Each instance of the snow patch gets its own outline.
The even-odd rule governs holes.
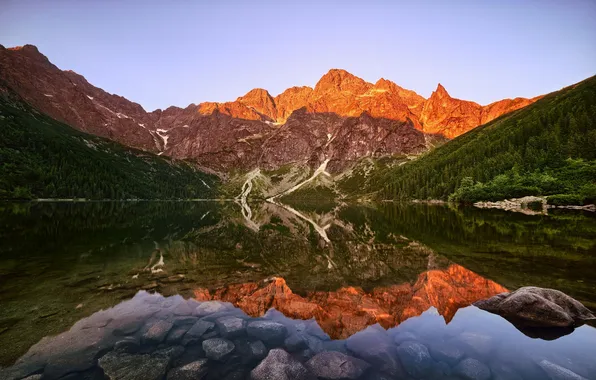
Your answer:
[[[88,95],[85,95],[91,100],[95,99],[94,98]]]
[[[49,97],[53,97],[53,95],[49,94],[44,94],[44,96]]]
[[[167,133],[168,131],[169,130],[161,129],[157,129],[157,132],[162,133]]]
[[[116,116],[121,119],[123,118],[128,119],[129,119],[129,116],[126,115],[121,113],[116,113]]]
[[[208,188],[212,188],[206,183],[205,182],[205,181],[201,179],[201,182]]]
[[[183,125],[182,128],[189,128],[189,125]]]
[[[147,129],[143,123],[138,123],[139,126],[145,129]]]

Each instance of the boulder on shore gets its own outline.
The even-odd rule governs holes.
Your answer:
[[[522,323],[527,326],[540,327],[577,327],[591,320],[596,320],[596,316],[578,301],[558,290],[535,287],[523,287],[511,293],[502,293],[485,300],[478,301],[473,305],[481,309],[501,316],[516,323]]]

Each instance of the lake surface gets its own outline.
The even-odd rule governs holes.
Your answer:
[[[528,285],[559,289],[596,311],[596,214],[558,210],[547,215],[527,215],[494,210],[416,204],[342,205],[251,203],[249,211],[232,202],[67,202],[63,203],[0,203],[0,367],[0,379],[43,374],[43,379],[64,378],[102,379],[104,373],[113,378],[166,378],[181,378],[192,370],[208,379],[243,379],[267,370],[280,370],[292,378],[307,378],[317,359],[347,360],[340,356],[314,355],[324,352],[349,354],[345,378],[378,379],[424,378],[429,379],[549,379],[596,378],[596,328],[586,325],[557,338],[538,332],[522,332],[502,318],[472,306],[473,302]],[[287,364],[270,365],[274,359]]]

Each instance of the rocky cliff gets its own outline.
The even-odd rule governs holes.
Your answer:
[[[274,97],[263,89],[254,89],[234,101],[222,103],[207,102],[182,108],[175,107],[147,112],[140,105],[91,85],[84,77],[71,71],[61,71],[32,45],[7,49],[0,45],[0,86],[11,89],[40,111],[83,131],[110,138],[124,144],[152,152],[195,161],[203,166],[222,171],[260,167],[271,170],[290,163],[315,167],[329,159],[329,171],[339,171],[365,156],[416,154],[428,149],[429,134],[452,138],[501,115],[531,103],[532,99],[503,100],[484,107],[472,102],[451,98],[441,84],[428,100],[385,79],[372,84],[343,70],[333,69],[323,76],[314,87],[293,87]]]

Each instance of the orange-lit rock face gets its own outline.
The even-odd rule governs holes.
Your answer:
[[[212,299],[230,302],[252,316],[262,316],[269,308],[274,308],[290,318],[301,319],[315,318],[320,326],[334,339],[346,338],[370,325],[378,323],[387,328],[393,327],[410,318],[421,314],[433,305],[445,319],[447,323],[451,321],[458,309],[470,305],[474,302],[507,291],[507,289],[460,266],[454,264],[443,270],[432,270],[422,273],[414,284],[407,283],[385,287],[379,287],[368,292],[356,287],[345,287],[333,292],[318,291],[310,292],[303,296],[295,294],[282,278],[276,278],[269,282],[237,284],[231,285],[211,291],[201,288],[195,290],[195,297],[199,300],[208,300]]]
[[[71,71],[60,70],[32,45],[9,49],[0,46],[0,91],[12,91],[38,110],[77,129],[114,140],[126,145],[180,159],[190,159],[205,167],[220,171],[233,169],[250,170],[256,167],[276,169],[285,164],[305,164],[315,168],[328,158],[331,172],[339,172],[362,157],[410,154],[418,154],[428,149],[426,132],[453,138],[503,114],[530,104],[534,99],[503,100],[483,107],[475,103],[452,98],[441,85],[428,100],[386,79],[381,79],[372,84],[343,70],[333,69],[324,75],[314,87],[293,87],[273,98],[265,89],[254,89],[233,101],[223,103],[207,102],[182,108],[175,107],[147,112],[138,104],[117,95],[110,94],[88,83],[85,78]]]

